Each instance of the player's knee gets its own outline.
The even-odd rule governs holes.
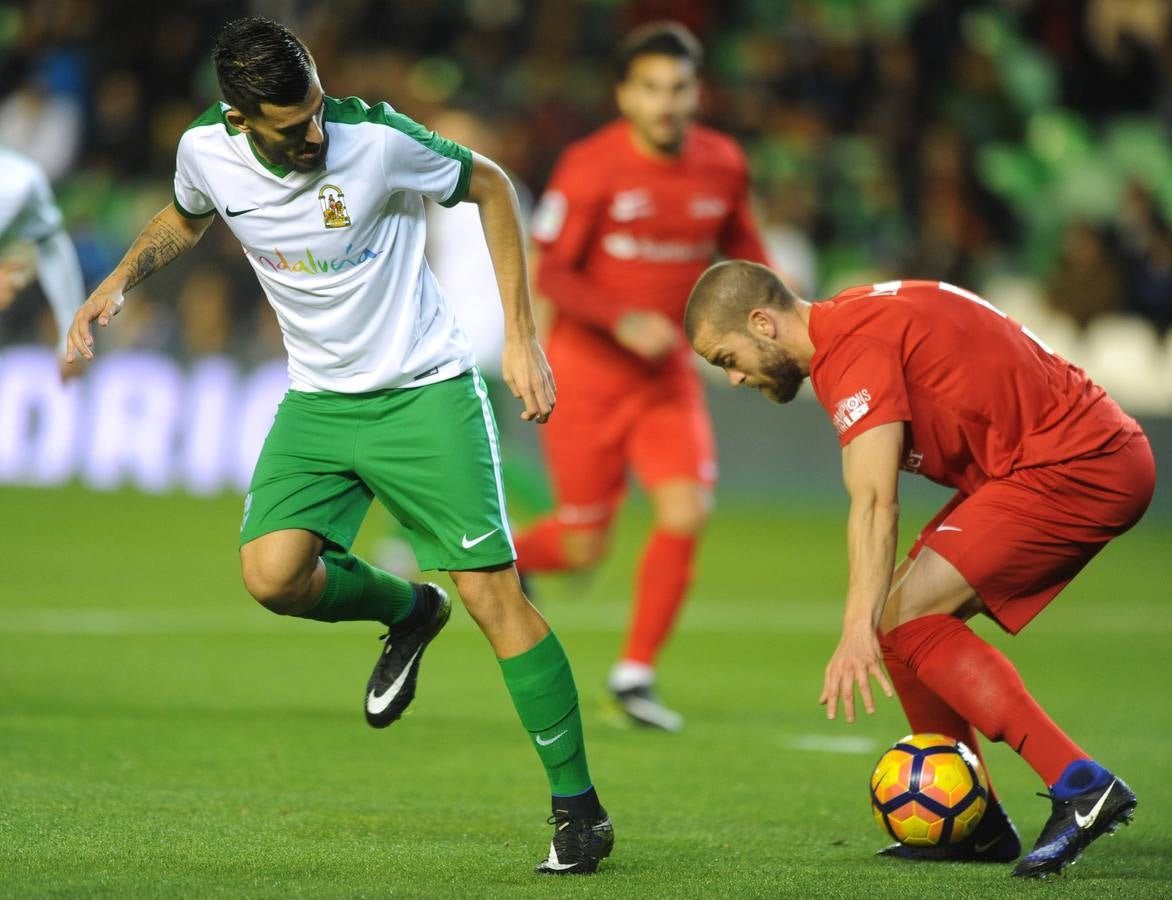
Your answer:
[[[308,580],[303,573],[292,568],[275,565],[254,557],[242,556],[242,576],[246,590],[253,598],[267,609],[277,614],[286,615],[302,601]]]
[[[567,530],[563,537],[563,550],[567,564],[574,569],[590,567],[599,562],[605,555],[609,546],[610,530],[608,526],[599,528]]]
[[[699,534],[707,522],[712,504],[706,497],[698,494],[693,497],[675,499],[670,503],[661,504],[656,510],[656,526],[660,529],[676,535],[691,536]]]

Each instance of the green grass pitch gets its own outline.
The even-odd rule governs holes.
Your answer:
[[[1172,552],[1172,524],[1147,521],[1108,550],[1018,639],[977,626],[1010,654],[1037,697],[1080,743],[1128,780],[1141,799],[1135,825],[1097,843],[1063,879],[1021,884],[1002,866],[914,866],[872,857],[885,842],[868,812],[867,777],[882,748],[906,731],[896,700],[855,726],[826,722],[817,701],[823,667],[836,642],[845,579],[844,502],[724,503],[708,531],[691,604],[662,664],[663,693],[688,719],[679,737],[616,727],[600,690],[626,618],[629,575],[648,514],[638,504],[620,520],[613,558],[592,577],[540,580],[541,601],[575,664],[595,780],[617,826],[617,850],[593,879],[541,879],[530,873],[549,840],[544,776],[513,713],[490,651],[462,609],[426,656],[415,706],[404,720],[381,733],[366,727],[359,704],[378,647],[376,625],[331,625],[272,617],[246,597],[234,557],[240,500],[4,489],[3,575],[0,579],[0,896],[344,897],[421,896],[777,897],[1140,897],[1172,894]],[[988,748],[991,774],[1027,843],[1035,838],[1049,810],[1033,773],[1007,748]],[[931,510],[917,507],[904,516],[914,526]]]

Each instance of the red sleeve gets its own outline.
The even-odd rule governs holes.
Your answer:
[[[874,427],[896,421],[910,421],[911,416],[902,364],[894,348],[882,342],[863,335],[849,335],[840,339],[822,360],[813,379],[816,395],[835,426],[841,446],[846,446],[857,436]]]
[[[751,210],[748,176],[746,169],[742,174],[740,191],[722,229],[719,242],[719,248],[722,254],[730,259],[742,259],[771,266]],[[742,169],[744,164],[742,157]]]
[[[582,265],[605,201],[598,173],[576,163],[572,155],[565,154],[559,162],[534,214],[532,235],[542,250],[537,273],[537,288],[550,300],[560,313],[610,332],[624,309],[615,305],[614,298],[596,285],[582,270]]]

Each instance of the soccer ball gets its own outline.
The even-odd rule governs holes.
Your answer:
[[[871,777],[870,792],[872,811],[879,826],[898,842],[915,847],[956,844],[970,836],[978,825],[988,802],[988,783],[977,756],[963,743],[941,734],[912,734],[901,739],[879,759]]]

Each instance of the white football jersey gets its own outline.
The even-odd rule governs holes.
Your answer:
[[[34,162],[4,148],[0,148],[0,249],[13,242],[31,241],[35,249],[37,277],[44,295],[51,307],[58,326],[58,353],[64,354],[66,347],[66,334],[76,312],[85,299],[84,280],[75,248],[64,227],[62,214],[56,204],[46,175]]]
[[[37,241],[44,239],[62,227],[62,216],[54,200],[47,177],[34,163],[22,156],[4,148],[0,148],[0,235],[5,239]]]
[[[192,219],[219,212],[241,244],[279,320],[287,352],[290,383],[295,390],[358,393],[388,388],[419,386],[454,377],[474,364],[471,348],[424,257],[425,233],[424,195],[448,207],[466,198],[473,161],[469,150],[439,136],[381,103],[372,108],[357,98],[326,98],[323,118],[329,146],[323,168],[306,174],[275,166],[260,157],[247,134],[235,130],[225,119],[228,104],[214,104],[187,129],[178,146],[174,193],[176,209]]]

